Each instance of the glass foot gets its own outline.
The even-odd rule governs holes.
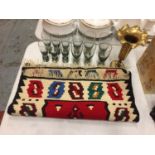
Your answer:
[[[113,68],[125,68],[125,65],[121,62],[118,61],[118,60],[114,60],[110,63],[110,67]]]

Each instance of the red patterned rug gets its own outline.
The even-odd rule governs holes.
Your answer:
[[[18,87],[16,94],[12,103],[8,109],[8,113],[12,115],[29,116],[51,117],[56,118],[64,118],[87,119],[116,121],[139,122],[139,114],[137,109],[135,105],[135,101],[132,88],[131,73],[124,69],[108,68],[79,68],[47,67],[27,67],[23,68]]]

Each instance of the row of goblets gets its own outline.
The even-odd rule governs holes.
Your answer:
[[[69,55],[70,51],[71,51],[73,58],[75,61],[79,60],[82,53],[82,51],[84,55],[84,59],[88,62],[92,59],[97,48],[98,50],[98,58],[101,63],[104,63],[111,53],[112,47],[110,44],[106,43],[101,43],[97,44],[93,41],[91,40],[86,42],[79,40],[66,41],[54,40],[51,41],[47,40],[42,40],[44,41],[39,41],[38,44],[40,51],[42,55],[42,58],[44,62],[48,62],[50,59],[51,57],[53,62],[57,62],[59,59],[60,54],[62,54],[62,59],[63,63],[68,63],[69,59]],[[98,49],[97,47],[98,45]]]

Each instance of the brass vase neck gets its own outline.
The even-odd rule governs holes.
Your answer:
[[[123,62],[121,61],[125,60],[132,48],[132,46],[128,43],[124,43],[122,46],[121,50],[120,51],[119,58],[119,62]]]

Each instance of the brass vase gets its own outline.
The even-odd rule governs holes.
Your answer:
[[[141,30],[139,26],[135,26],[129,27],[129,25],[127,24],[117,31],[117,36],[122,45],[122,47],[119,54],[118,59],[119,60],[115,60],[111,62],[111,67],[124,67],[123,61],[124,61],[132,49],[135,48],[140,45],[145,45],[147,41],[148,37],[147,33],[146,32]]]

